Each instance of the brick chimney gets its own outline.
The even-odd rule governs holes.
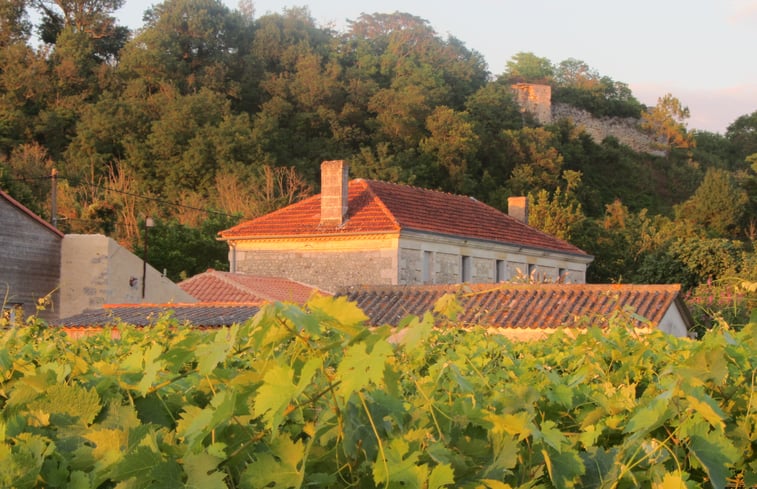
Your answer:
[[[323,161],[321,167],[321,225],[332,226],[340,226],[344,223],[348,209],[348,166],[343,160]]]
[[[528,224],[528,201],[527,197],[523,196],[515,196],[513,197],[508,197],[508,215],[524,223],[524,224]]]

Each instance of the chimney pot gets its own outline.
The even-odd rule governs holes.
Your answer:
[[[524,224],[528,224],[528,198],[524,196],[516,196],[512,197],[508,197],[508,215],[524,223]]]
[[[322,161],[321,168],[321,225],[334,226],[340,226],[344,224],[348,209],[348,181],[349,177],[348,166],[343,160]]]

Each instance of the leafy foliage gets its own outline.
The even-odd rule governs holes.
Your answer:
[[[757,417],[753,400],[757,362],[757,324],[750,323],[737,333],[725,327],[711,330],[700,341],[674,338],[658,332],[638,334],[618,320],[606,331],[559,331],[541,342],[517,343],[482,329],[433,328],[434,317],[407,318],[400,330],[364,327],[365,315],[347,300],[316,297],[302,309],[289,304],[270,304],[248,323],[210,332],[178,326],[168,317],[149,330],[124,326],[75,340],[41,324],[4,331],[0,344],[0,480],[4,486],[23,487],[378,487],[461,488],[590,487],[734,487],[741,481],[751,484],[755,466],[754,440]]]

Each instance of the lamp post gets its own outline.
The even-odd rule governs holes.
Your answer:
[[[144,242],[143,265],[142,290],[142,299],[146,298],[145,297],[146,273],[147,260],[148,246],[148,229],[154,227],[154,222],[152,218],[148,216],[145,220],[144,227]]]

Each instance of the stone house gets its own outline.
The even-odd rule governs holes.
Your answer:
[[[473,198],[409,186],[364,179],[348,180],[348,165],[341,161],[326,161],[321,166],[321,185],[322,193],[219,233],[219,238],[229,244],[230,271],[260,276],[283,277],[313,285],[325,291],[333,291],[341,287],[364,284],[378,285],[429,284],[470,282],[498,282],[510,280],[520,274],[547,280],[559,280],[566,283],[585,283],[586,270],[593,258],[582,250],[525,224],[527,217],[526,198],[510,199],[510,216]]]

